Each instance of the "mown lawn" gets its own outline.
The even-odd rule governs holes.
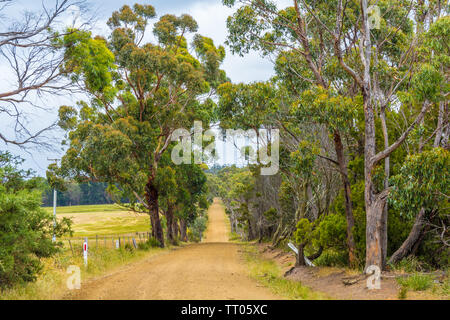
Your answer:
[[[107,235],[129,233],[149,231],[149,216],[146,214],[139,214],[127,211],[119,206],[114,204],[109,205],[93,205],[77,206],[57,207],[57,218],[60,219],[64,217],[71,218],[73,222],[72,229],[75,231],[73,237],[91,237],[97,235]],[[44,207],[49,212],[53,212],[53,207]]]
[[[123,211],[124,209],[116,204],[106,204],[102,205],[89,205],[71,206],[57,207],[57,214],[59,213],[63,214],[68,213],[76,213],[99,212],[116,212]],[[53,207],[44,207],[45,210],[49,212],[53,212]]]

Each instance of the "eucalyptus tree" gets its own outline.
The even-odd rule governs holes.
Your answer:
[[[448,7],[439,1],[377,1],[361,0],[357,2],[340,0],[330,1],[292,0],[292,6],[279,10],[274,1],[262,0],[223,0],[225,5],[232,6],[236,3],[241,3],[235,14],[227,20],[229,32],[228,41],[233,51],[243,54],[255,49],[269,55],[279,56],[281,51],[288,51],[294,58],[287,61],[289,69],[298,79],[299,86],[294,89],[301,93],[311,85],[323,88],[343,97],[348,96],[360,101],[364,115],[364,159],[366,226],[366,267],[373,265],[383,267],[386,261],[387,225],[386,202],[390,189],[386,183],[379,191],[374,184],[374,170],[385,159],[385,173],[389,171],[388,157],[399,148],[413,130],[423,119],[432,106],[442,100],[446,93],[441,91],[445,82],[439,69],[429,64],[421,55],[427,30],[441,14],[448,11]],[[395,112],[400,109],[408,109],[412,115],[411,123],[391,142],[382,120],[386,112]],[[376,119],[380,113],[385,142],[381,146],[376,144]]]
[[[265,55],[275,55],[277,77],[287,89],[287,93],[301,102],[303,91],[309,89],[309,104],[305,103],[297,104],[296,112],[288,112],[289,117],[280,119],[279,124],[283,129],[295,136],[289,128],[289,123],[313,122],[326,126],[333,136],[336,158],[323,157],[336,166],[341,174],[345,194],[349,253],[351,264],[355,262],[355,245],[352,231],[354,224],[350,187],[344,143],[342,137],[351,126],[351,120],[356,108],[350,105],[348,96],[355,95],[352,91],[353,86],[348,85],[348,77],[343,78],[336,68],[332,55],[333,45],[325,34],[319,33],[315,26],[308,29],[296,16],[301,13],[296,0],[293,7],[289,7],[283,10],[278,10],[275,3],[268,1],[237,1],[243,3],[233,16],[228,19],[227,23],[229,31],[228,42],[233,52],[244,54],[252,50],[259,50]],[[233,5],[236,1],[224,1],[228,5]]]
[[[136,4],[132,7],[125,5],[108,20],[108,25],[112,30],[108,40],[80,31],[72,32],[64,38],[65,54],[64,72],[80,85],[92,100],[78,102],[78,108],[63,106],[60,110],[60,125],[69,131],[68,138],[70,145],[62,161],[62,167],[67,174],[76,176],[81,180],[105,181],[110,184],[110,192],[125,194],[133,206],[149,212],[153,236],[164,246],[163,230],[159,216],[159,191],[157,179],[160,162],[171,144],[172,134],[177,128],[190,128],[196,119],[209,124],[213,102],[210,96],[218,84],[227,79],[219,67],[224,58],[224,47],[215,47],[211,39],[196,34],[191,44],[194,52],[190,52],[186,36],[197,31],[198,27],[196,21],[188,15],[177,16],[169,14],[162,16],[153,26],[154,42],[144,42],[149,21],[156,16],[153,6]]]

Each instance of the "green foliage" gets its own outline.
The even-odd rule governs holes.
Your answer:
[[[191,128],[195,119],[208,124],[212,117],[213,100],[203,95],[213,95],[215,88],[226,80],[225,73],[219,68],[225,57],[224,47],[216,47],[211,39],[196,34],[192,43],[188,43],[188,34],[198,31],[198,25],[192,17],[185,14],[178,16],[167,14],[160,17],[153,25],[154,42],[143,43],[151,19],[156,16],[153,6],[136,4],[132,7],[126,5],[113,13],[107,24],[112,29],[107,41],[99,37],[92,37],[91,33],[72,29],[64,39],[65,54],[63,71],[74,81],[83,84],[90,101],[80,101],[76,107],[64,106],[60,108],[60,127],[68,131],[67,137],[69,145],[60,168],[50,168],[49,178],[62,177],[78,181],[96,181],[109,184],[108,191],[118,203],[127,198],[130,209],[138,211],[148,210],[162,246],[164,239],[160,231],[159,204],[163,210],[175,206],[178,218],[193,221],[197,213],[197,206],[206,206],[203,198],[205,179],[198,165],[176,168],[171,162],[170,153],[173,148],[172,133],[179,128]],[[194,53],[189,52],[190,46],[194,47]]]
[[[279,98],[276,86],[270,82],[257,82],[249,84],[234,84],[227,82],[218,87],[218,93],[220,97],[217,110],[217,116],[221,122],[221,127],[247,130],[250,129],[259,129],[266,120],[267,116],[274,112],[278,109]]]
[[[345,131],[351,128],[350,123],[357,116],[358,104],[356,100],[355,102],[352,98],[340,95],[330,89],[328,90],[321,87],[312,87],[311,89],[303,91],[299,98],[295,103],[291,112],[295,116],[297,121],[302,122],[309,122],[327,125],[330,131],[340,130]]]
[[[242,86],[227,84],[220,86],[219,119],[231,127],[246,128],[253,124],[280,128],[283,141],[280,152],[281,187],[277,199],[280,208],[279,231],[296,229],[289,226],[297,224],[299,217],[317,218],[308,215],[315,204],[322,223],[318,225],[310,242],[340,253],[347,250],[345,216],[348,211],[341,186],[336,185],[339,174],[351,184],[352,207],[355,223],[353,231],[359,263],[363,261],[366,247],[365,230],[366,226],[364,188],[373,181],[375,194],[385,189],[386,177],[384,161],[380,161],[368,171],[367,147],[372,146],[375,154],[385,149],[385,137],[390,145],[406,132],[401,123],[413,123],[424,106],[430,105],[425,117],[409,134],[405,148],[401,147],[389,154],[391,193],[389,197],[388,255],[394,252],[407,237],[416,214],[423,207],[434,225],[448,225],[448,153],[447,138],[440,139],[441,151],[429,151],[435,136],[446,124],[446,101],[448,93],[449,29],[448,6],[436,1],[415,3],[412,8],[409,3],[390,0],[376,2],[381,14],[379,27],[371,29],[370,66],[362,59],[360,38],[353,42],[345,40],[354,37],[354,30],[361,30],[362,13],[360,1],[347,2],[339,9],[337,1],[297,1],[285,7],[279,2],[248,0],[244,1],[224,0],[223,4],[236,10],[227,20],[227,43],[233,53],[244,55],[253,50],[275,59],[275,75],[269,82]],[[436,265],[445,266],[448,255],[442,253],[445,249],[435,230],[425,235],[417,254]],[[366,94],[362,88],[367,76],[372,84],[370,101],[374,112],[362,107]],[[298,241],[310,240],[304,220],[299,227],[304,230]],[[273,88],[263,100],[260,96],[261,88],[270,84]],[[375,125],[373,136],[366,130],[373,117]],[[339,36],[335,35],[336,25],[340,25]],[[368,74],[362,74],[365,66],[370,68]],[[387,135],[382,132],[386,123]],[[247,208],[253,207],[251,200]]]
[[[56,222],[54,227],[53,215],[40,208],[41,202],[41,192],[34,178],[30,178],[30,173],[16,168],[21,161],[17,158],[12,157],[9,153],[0,153],[0,288],[9,287],[17,283],[29,282],[35,280],[42,267],[40,258],[49,257],[57,253],[62,243],[52,241],[53,232],[58,237],[71,232],[71,221],[66,218],[61,221]]]
[[[138,249],[146,251],[150,250],[152,248],[159,248],[160,246],[160,244],[158,240],[152,237],[150,239],[145,242],[139,242],[138,245]]]
[[[403,272],[409,273],[413,273],[427,270],[428,268],[427,266],[416,257],[412,256],[410,256],[403,259],[396,264],[392,266],[393,270]]]
[[[208,215],[207,217],[206,213],[195,218],[195,220],[189,224],[188,229],[188,238],[190,241],[197,242],[201,241],[203,234],[207,227],[208,219]]]
[[[315,261],[314,259],[314,264],[318,266],[337,267],[347,267],[348,265],[348,253],[345,251],[337,251],[333,249],[327,249],[329,250],[324,250],[320,257],[318,257]]]
[[[67,33],[64,37],[65,55],[65,62],[63,68],[64,72],[70,74],[73,81],[83,80],[88,90],[95,92],[106,92],[112,89],[110,83],[112,80],[111,69],[113,69],[114,55],[108,48],[105,40],[101,38],[91,38],[91,32],[69,29]]]
[[[407,296],[408,288],[405,286],[401,286],[398,293],[398,298],[399,300],[403,300],[407,298]]]
[[[318,245],[319,245],[325,248],[334,248],[340,250],[344,250],[347,248],[346,241],[346,222],[345,218],[341,215],[337,214],[333,214],[327,216],[320,222],[318,227],[315,231],[317,238]]]
[[[414,274],[414,275],[404,278],[398,278],[397,280],[399,284],[403,287],[407,288],[414,291],[423,291],[428,289],[432,287],[433,285],[433,279],[431,276],[427,275],[418,274]]]
[[[244,256],[250,271],[250,276],[279,296],[285,297],[289,299],[300,300],[314,300],[316,299],[321,300],[329,298],[323,294],[313,291],[309,288],[303,285],[298,281],[290,280],[283,276],[282,269],[275,261],[261,257],[256,247],[247,244],[243,246]]]
[[[276,209],[274,208],[270,208],[270,209],[266,211],[263,213],[264,217],[268,222],[273,224],[274,222],[275,224],[278,219],[278,213]]]
[[[417,214],[422,207],[429,211],[444,207],[448,207],[448,195],[450,191],[450,176],[449,172],[450,164],[450,152],[441,148],[436,148],[417,154],[408,156],[399,173],[391,178],[392,190],[389,200],[392,205],[400,211],[400,214],[404,214],[408,216],[413,216]]]
[[[304,218],[299,220],[296,227],[296,231],[294,233],[294,237],[297,244],[301,245],[305,245],[309,243],[312,239],[313,235],[313,225],[308,219]]]

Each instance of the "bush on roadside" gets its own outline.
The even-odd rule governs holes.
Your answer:
[[[208,219],[207,215],[203,211],[194,221],[190,223],[187,232],[187,234],[189,241],[196,242],[200,242],[202,238],[204,231],[206,230]]]
[[[51,256],[57,253],[62,243],[52,241],[53,231],[57,237],[71,232],[71,221],[67,219],[57,222],[54,229],[53,224],[53,216],[40,208],[41,202],[41,190],[37,179],[31,178],[32,172],[16,169],[24,161],[7,153],[0,152],[0,289],[10,287],[17,283],[34,281],[37,275],[42,268],[41,258]]]
[[[150,250],[152,248],[156,248],[160,247],[160,242],[156,239],[152,237],[153,238],[151,238],[145,242],[142,242],[138,244],[138,249],[148,251],[146,250]]]

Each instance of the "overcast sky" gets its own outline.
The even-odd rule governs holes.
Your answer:
[[[108,30],[106,23],[112,12],[119,9],[124,4],[132,5],[136,2],[143,4],[150,4],[155,7],[158,17],[168,13],[179,15],[183,13],[190,14],[197,22],[199,26],[198,33],[213,39],[216,45],[224,44],[227,34],[226,19],[234,10],[223,6],[220,0],[168,0],[138,1],[116,0],[100,1],[89,1],[89,7],[95,14],[96,21],[94,33],[107,35]],[[273,74],[273,66],[271,62],[260,57],[258,53],[251,53],[243,57],[231,55],[227,47],[227,55],[222,67],[233,82],[248,82],[268,80]],[[44,175],[49,162],[46,158],[59,158],[64,154],[58,144],[55,151],[35,150],[25,152],[11,145],[6,146],[0,142],[0,149],[9,151],[26,159],[24,167],[33,169],[40,175]],[[59,105],[74,105],[78,99],[74,97],[67,96],[65,97],[47,97],[46,99],[50,112],[29,112],[30,128],[38,129],[55,121]],[[25,10],[36,11],[41,10],[42,2],[34,0],[13,0],[11,5],[2,12],[3,16],[0,23],[2,29],[9,24],[11,18],[18,17]],[[0,59],[0,93],[10,84],[10,71],[5,61]],[[222,159],[218,162],[223,163],[223,151],[231,153],[218,144],[217,148]],[[9,125],[0,116],[0,126],[2,130]],[[62,133],[54,132],[53,134],[58,140],[62,140]],[[150,27],[147,40],[152,41],[152,33]],[[52,0],[42,0],[47,5],[51,5]],[[227,163],[232,162],[234,157],[228,156]],[[284,4],[288,2],[287,0],[277,2]]]

